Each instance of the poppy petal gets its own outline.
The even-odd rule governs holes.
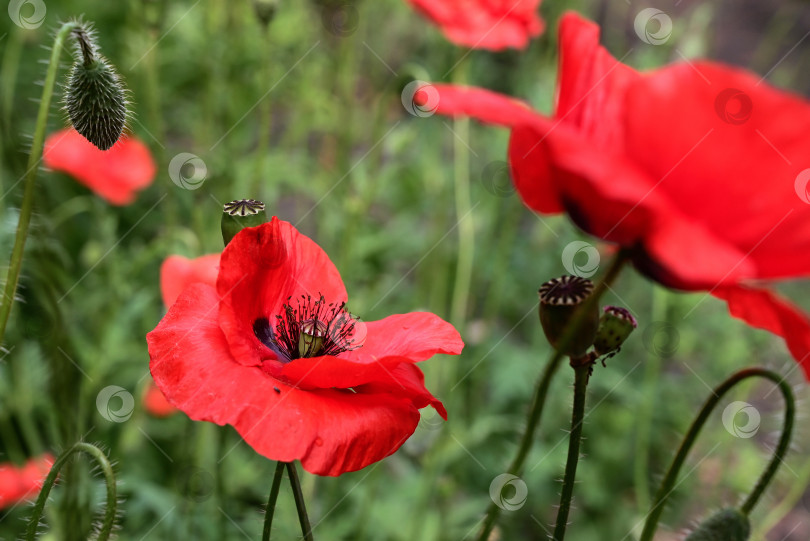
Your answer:
[[[156,172],[156,165],[147,147],[139,140],[131,136],[122,137],[113,147],[106,151],[100,150],[73,129],[67,129],[51,134],[45,141],[43,159],[46,166],[52,170],[65,172],[109,202],[115,205],[125,205],[134,202],[136,192],[149,186],[154,179]]]
[[[166,307],[171,306],[185,287],[193,283],[199,282],[215,286],[219,269],[220,254],[210,254],[193,259],[189,259],[183,256],[173,255],[164,260],[160,270],[160,283],[163,302]]]
[[[434,314],[426,312],[410,312],[412,313],[391,315],[381,320],[369,322],[362,322],[358,329],[358,341],[363,344],[357,349],[339,354],[343,358],[362,363],[373,362],[384,357],[404,357],[413,362],[419,362],[438,354],[460,354],[464,344],[457,330],[449,323]]]
[[[728,304],[731,315],[744,321],[754,327],[767,330],[784,338],[789,351],[804,371],[806,378],[810,380],[810,318],[794,305],[768,290],[738,285],[719,288],[712,292],[713,296],[725,300]]]
[[[192,419],[232,425],[257,452],[273,460],[290,461],[298,459],[307,471],[321,475],[335,475],[360,469],[395,452],[414,431],[421,416],[411,400],[382,393],[359,393],[335,389],[301,390],[271,377],[260,368],[237,363],[230,355],[230,347],[218,323],[217,310],[219,298],[215,289],[203,284],[193,284],[183,292],[156,329],[147,335],[151,360],[150,367],[155,381],[172,404],[186,412]]]

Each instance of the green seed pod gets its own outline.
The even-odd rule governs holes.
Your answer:
[[[89,141],[102,150],[108,150],[117,142],[124,130],[127,117],[127,106],[126,91],[120,78],[111,64],[97,52],[92,30],[85,26],[72,33],[78,44],[74,54],[75,60],[65,89],[64,106],[74,128]]]
[[[263,202],[251,199],[244,200],[234,200],[224,205],[221,226],[224,244],[227,245],[238,232],[247,227],[254,227],[262,224],[266,222],[265,204]]]
[[[595,351],[599,356],[608,354],[617,350],[637,326],[637,321],[628,310],[620,307],[610,306],[605,306],[603,314],[600,319],[597,333],[593,344]]]
[[[748,517],[736,509],[724,509],[711,516],[700,524],[698,528],[687,537],[685,541],[746,541],[749,539],[751,527]]]
[[[593,292],[594,286],[590,280],[574,276],[563,276],[551,280],[543,284],[539,290],[540,304],[539,311],[540,321],[547,339],[553,347],[559,349],[560,342],[577,309]],[[592,344],[599,324],[599,317],[598,308],[594,305],[593,310],[586,315],[579,331],[570,344],[562,353],[575,358],[582,357]]]

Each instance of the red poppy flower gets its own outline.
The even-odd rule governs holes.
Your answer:
[[[544,23],[538,13],[541,0],[407,0],[414,8],[440,27],[448,40],[458,45],[497,51],[508,48],[525,49],[531,38],[538,36],[544,30]]]
[[[377,322],[362,323],[345,310],[347,295],[339,273],[325,253],[315,243],[286,222],[274,218],[270,223],[240,231],[223,251],[216,287],[199,282],[184,289],[156,329],[147,335],[152,376],[169,401],[194,419],[232,425],[256,451],[271,459],[285,461],[299,460],[308,472],[332,476],[362,468],[395,452],[417,427],[420,408],[431,405],[446,419],[445,407],[425,388],[423,374],[415,364],[439,353],[458,354],[464,345],[453,326],[430,313],[395,314]]]
[[[45,454],[39,457],[30,459],[22,466],[17,466],[11,463],[0,463],[0,509],[5,508],[23,501],[38,493],[42,486],[45,478],[49,472],[54,462],[54,458],[49,454]]]
[[[599,27],[573,13],[563,17],[560,29],[560,62],[556,109],[549,119],[517,100],[480,89],[434,85],[439,95],[437,112],[450,115],[469,115],[482,121],[512,127],[509,156],[514,184],[528,208],[547,214],[566,212],[586,232],[628,248],[639,271],[668,286],[688,290],[704,290],[728,302],[732,315],[784,337],[791,352],[810,378],[810,319],[785,300],[757,285],[759,280],[810,276],[810,207],[796,190],[810,157],[810,141],[805,130],[810,123],[810,104],[798,97],[774,88],[750,72],[706,61],[681,62],[643,74],[617,61],[599,43]]]
[[[50,134],[45,143],[43,158],[45,165],[51,169],[65,172],[109,202],[115,205],[125,205],[134,202],[136,192],[150,186],[156,174],[156,165],[148,149],[142,142],[131,136],[125,136],[108,151],[101,151],[72,128]]]

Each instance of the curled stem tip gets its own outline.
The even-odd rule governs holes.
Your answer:
[[[33,513],[28,524],[25,541],[35,541],[38,526],[49,494],[55,483],[59,473],[66,462],[76,453],[83,453],[88,455],[96,461],[104,475],[107,492],[107,502],[103,521],[97,537],[98,541],[107,541],[110,537],[115,524],[115,518],[117,509],[116,484],[112,466],[105,454],[97,446],[83,442],[78,442],[64,452],[57,458],[44,482],[43,486],[35,503]]]

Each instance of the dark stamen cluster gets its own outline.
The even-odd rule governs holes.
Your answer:
[[[345,303],[327,303],[322,295],[315,301],[310,295],[302,295],[296,302],[296,307],[292,307],[291,296],[283,306],[284,312],[276,316],[275,332],[270,328],[268,319],[262,318],[254,322],[254,331],[257,337],[275,352],[286,358],[281,361],[290,361],[298,358],[328,355],[335,356],[343,352],[358,349],[361,345],[354,345],[355,320],[345,309]]]

